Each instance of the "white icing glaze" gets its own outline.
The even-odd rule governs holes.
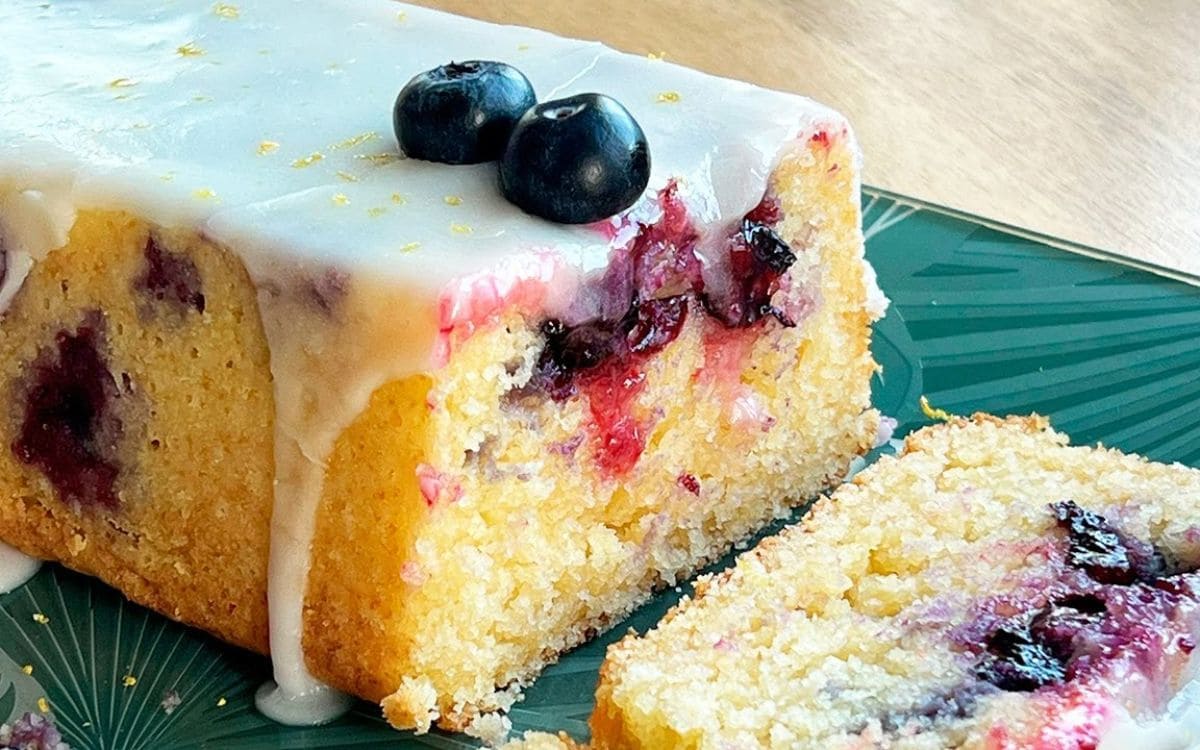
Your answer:
[[[397,159],[390,121],[393,96],[413,74],[451,60],[496,59],[511,62],[527,75],[542,98],[596,90],[613,96],[628,107],[648,135],[652,156],[650,196],[674,177],[699,224],[705,253],[759,200],[782,147],[818,127],[845,128],[840,116],[810,101],[527,29],[489,25],[385,0],[260,0],[238,3],[172,3],[153,7],[137,0],[6,0],[0,8],[0,192],[20,194],[25,211],[1,212],[24,244],[10,251],[10,279],[0,291],[1,311],[32,262],[63,242],[76,208],[125,208],[159,225],[192,227],[239,254],[257,285],[276,390],[276,479],[269,589],[275,675],[284,696],[324,695],[305,667],[301,643],[302,608],[316,508],[330,446],[380,384],[436,364],[438,295],[457,306],[454,280],[495,268],[521,254],[552,253],[557,260],[556,293],[543,300],[549,315],[572,299],[571,281],[606,264],[613,242],[592,228],[552,224],[523,214],[499,196],[494,165],[454,167]],[[325,278],[336,293],[324,310],[313,302],[313,285]]]
[[[34,576],[40,568],[41,561],[26,555],[0,541],[0,595],[8,593],[20,587]]]
[[[1200,681],[1192,679],[1171,701],[1164,716],[1150,719],[1135,718],[1122,708],[1096,750],[1128,750],[1133,747],[1142,750],[1193,750],[1200,747]]]
[[[344,714],[353,704],[353,698],[320,683],[308,688],[301,694],[282,689],[276,682],[272,681],[260,686],[255,695],[255,706],[265,716],[278,723],[290,726],[314,726],[330,722]]]

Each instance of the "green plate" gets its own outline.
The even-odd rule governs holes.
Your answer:
[[[950,412],[1043,413],[1080,443],[1102,442],[1159,459],[1200,465],[1200,299],[1200,291],[1181,280],[1116,263],[1102,253],[1081,248],[1065,253],[1056,242],[870,190],[864,199],[868,254],[893,305],[876,330],[874,352],[884,371],[875,384],[876,405],[899,420],[901,434],[926,423],[917,404],[920,394]],[[389,730],[374,705],[362,704],[346,718],[315,730],[282,728],[256,714],[252,693],[270,674],[268,661],[229,647],[132,604],[104,584],[49,565],[32,582],[0,600],[0,721],[47,706],[67,742],[79,749],[420,747],[461,748],[478,746],[467,738],[434,733],[418,737]],[[547,670],[510,714],[517,729],[562,729],[584,740],[598,671],[606,646],[631,627],[641,631],[655,623],[681,592],[669,590],[601,638],[574,651]]]

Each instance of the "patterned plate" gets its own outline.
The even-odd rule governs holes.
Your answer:
[[[876,405],[900,421],[900,434],[926,423],[917,402],[923,393],[934,405],[952,412],[1043,413],[1080,443],[1099,441],[1158,459],[1200,465],[1200,310],[1200,288],[1129,266],[1085,248],[1055,249],[1059,243],[870,190],[864,203],[868,253],[894,306],[876,329],[874,352],[885,370],[875,383]],[[345,719],[317,729],[288,729],[264,720],[253,708],[253,690],[270,675],[268,663],[133,605],[107,587],[56,566],[47,566],[32,582],[0,600],[0,721],[30,712],[47,714],[75,750],[419,747],[476,748],[470,739],[436,733],[418,737],[389,730],[374,705],[362,704]],[[631,627],[640,631],[652,625],[681,594],[669,590],[603,637],[578,649],[547,670],[511,713],[516,728],[562,729],[584,740],[598,669],[607,645]]]

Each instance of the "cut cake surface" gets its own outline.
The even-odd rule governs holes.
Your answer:
[[[695,600],[684,601],[645,637],[629,637],[609,648],[591,723],[595,748],[738,748],[1070,750],[1195,747],[1200,738],[1193,653],[1200,627],[1200,472],[1102,448],[1071,447],[1041,419],[975,417],[921,430],[908,438],[902,456],[884,458],[815,506],[807,520],[742,555],[733,569],[699,583]],[[558,740],[540,735],[529,740],[551,748]]]

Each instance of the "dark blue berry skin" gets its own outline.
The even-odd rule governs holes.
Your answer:
[[[406,84],[397,97],[393,112],[394,130],[402,152],[412,158],[450,164],[472,164],[499,159],[518,118],[536,104],[536,95],[528,79],[516,69],[504,63],[488,61],[466,61],[444,65],[417,75]]]
[[[583,94],[540,104],[526,112],[517,123],[501,161],[500,170],[501,189],[507,199],[527,212],[559,223],[580,224],[605,219],[629,207],[641,196],[649,181],[651,164],[649,147],[644,133],[632,115],[618,102],[601,94]]]

